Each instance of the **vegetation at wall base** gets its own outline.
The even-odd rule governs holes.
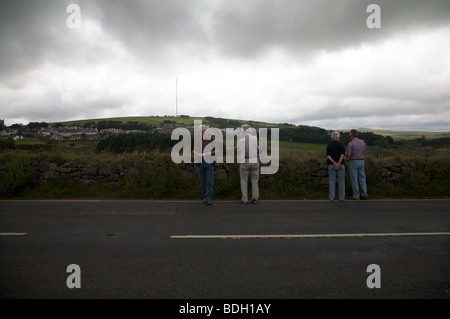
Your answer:
[[[77,198],[106,199],[196,200],[201,199],[200,188],[196,169],[189,173],[175,164],[166,162],[161,162],[164,158],[154,154],[146,154],[147,159],[153,158],[151,169],[147,168],[149,161],[136,161],[137,154],[127,157],[122,157],[118,162],[134,160],[136,164],[134,172],[130,172],[117,182],[97,181],[88,185],[72,180],[41,180],[37,178],[38,173],[29,166],[30,160],[7,162],[7,170],[0,173],[0,198],[21,199],[72,199]],[[401,159],[377,159],[369,158],[366,165],[367,182],[370,199],[417,198],[447,198],[450,193],[450,164],[442,158],[432,159],[409,158]],[[311,173],[307,170],[310,160],[300,160],[282,164],[278,173],[269,176],[261,175],[259,183],[261,200],[307,200],[328,199],[328,184],[317,185],[311,181]],[[218,168],[214,186],[214,200],[239,200],[241,196],[238,169],[234,167],[228,171]],[[383,176],[383,168],[391,162],[404,164],[406,160],[409,164],[403,167],[403,172],[397,179],[392,180]],[[346,167],[346,195],[351,197],[351,185]],[[249,195],[251,190],[249,185]]]
[[[36,172],[24,163],[15,160],[9,163],[7,167],[7,171],[0,175],[0,198],[19,197],[27,193],[35,187],[36,183]]]

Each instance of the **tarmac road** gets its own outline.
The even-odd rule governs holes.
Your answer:
[[[368,298],[450,298],[450,200],[362,201],[331,202],[327,201],[262,201],[256,205],[241,205],[237,202],[216,202],[211,207],[195,201],[127,201],[64,200],[60,201],[0,201],[0,298],[86,298],[241,299]],[[68,277],[73,283],[78,282],[82,288],[68,288]],[[66,269],[71,264],[79,265],[79,272]],[[368,288],[368,278],[371,283],[379,283],[380,288]],[[378,271],[368,270],[368,266],[374,264],[380,267]]]

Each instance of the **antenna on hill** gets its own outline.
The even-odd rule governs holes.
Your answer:
[[[176,117],[178,117],[178,82],[176,77]]]

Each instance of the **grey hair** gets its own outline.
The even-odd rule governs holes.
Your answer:
[[[331,135],[331,137],[333,141],[338,140],[336,139],[340,137],[340,133],[338,132],[333,132]]]
[[[243,135],[244,134],[248,134],[253,135],[253,130],[249,124],[243,124],[241,127]]]

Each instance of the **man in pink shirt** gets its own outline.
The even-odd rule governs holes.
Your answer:
[[[358,138],[358,134],[357,130],[353,129],[350,132],[351,141],[348,145],[347,151],[347,155],[349,160],[349,173],[351,181],[353,193],[353,197],[351,199],[360,200],[360,187],[361,189],[361,199],[366,200],[368,197],[366,181],[365,169],[364,164],[364,157],[367,150],[366,143],[362,140]]]

